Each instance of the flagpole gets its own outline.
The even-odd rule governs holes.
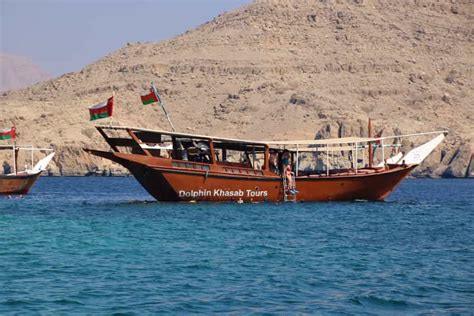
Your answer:
[[[111,86],[112,94],[113,101],[115,104],[115,93],[113,87],[114,86]],[[109,126],[111,127],[112,125],[113,115],[112,115],[108,118],[110,118],[109,121]]]
[[[163,100],[162,101],[160,97],[160,104],[165,114],[168,121],[171,126],[173,132],[175,132],[176,131],[172,122],[166,110]],[[151,85],[154,93],[157,98],[159,95],[152,81]]]

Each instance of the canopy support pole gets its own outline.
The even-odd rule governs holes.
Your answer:
[[[372,142],[369,142],[368,150],[369,168],[372,168],[373,160],[372,146]],[[371,126],[371,120],[369,117],[368,126],[368,138],[370,138],[372,137]]]
[[[299,162],[299,158],[298,143],[296,146],[296,156],[295,171],[295,177],[298,177]]]
[[[356,141],[355,146],[355,172],[357,175],[358,169],[358,144]]]
[[[316,164],[315,168],[317,173],[319,173],[320,169],[319,171],[319,163],[318,161],[319,157],[318,152],[318,148],[316,148],[315,155]]]
[[[18,159],[19,147],[18,149],[15,145],[14,148],[14,171],[16,175],[18,172]]]
[[[355,157],[354,148],[354,144],[351,145],[351,149],[352,165],[352,169],[355,169]]]
[[[17,165],[16,150],[15,145],[13,145],[13,163],[14,161],[13,166],[13,171],[15,175],[17,172]]]
[[[326,143],[326,173],[328,177],[329,175],[329,153],[328,146]]]
[[[362,151],[362,157],[363,163],[363,167],[366,167],[365,155],[365,151],[363,149]]]
[[[264,150],[264,159],[263,170],[269,170],[269,160],[270,156],[269,147],[268,145],[265,145]]]
[[[384,143],[384,139],[381,140],[382,152],[382,160],[384,164],[384,169],[385,167],[386,162],[385,157],[385,150]]]

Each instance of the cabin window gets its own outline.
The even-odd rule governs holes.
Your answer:
[[[146,149],[152,156],[156,157],[167,158],[171,158],[173,145],[172,141],[171,136],[167,135],[161,135],[154,139],[150,137],[145,137],[146,133],[142,135],[136,135],[143,138],[142,148]]]
[[[128,131],[123,129],[111,129],[106,131],[102,129],[102,133],[106,134],[106,140],[110,146],[119,152],[131,154],[146,155],[145,149],[150,155],[156,157],[167,158],[171,158],[172,145],[173,145],[171,136],[153,132],[131,130],[131,132],[134,136],[133,138]]]
[[[226,150],[226,155],[225,160],[222,161],[222,162],[241,167],[250,168],[252,168],[252,166],[250,158],[247,154],[246,152],[242,151],[230,150]]]
[[[203,163],[211,163],[210,145],[209,140],[205,139],[191,138],[183,138],[173,137],[173,147],[172,158],[176,160],[180,160],[192,162]]]
[[[229,142],[221,141],[214,141],[215,161],[219,164],[229,167],[224,169],[227,172],[231,172],[230,166],[232,167],[259,170],[263,170],[265,155],[265,145],[234,142],[230,141]],[[238,171],[240,169],[234,169]]]

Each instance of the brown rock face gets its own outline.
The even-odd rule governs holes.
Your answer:
[[[0,98],[0,126],[15,122],[22,139],[41,145],[55,144],[63,148],[106,147],[88,120],[87,106],[105,100],[111,93],[111,85],[116,91],[116,113],[113,119],[115,124],[165,129],[169,128],[160,109],[155,106],[142,107],[138,96],[153,80],[161,92],[174,123],[180,131],[256,139],[289,139],[312,138],[322,128],[331,127],[320,137],[364,134],[368,117],[372,118],[377,128],[385,128],[384,134],[417,132],[447,129],[451,133],[438,152],[417,170],[418,175],[461,176],[470,163],[461,145],[471,146],[474,136],[473,123],[473,62],[472,3],[468,0],[445,3],[433,0],[391,2],[381,0],[345,1],[261,0],[235,11],[221,15],[191,31],[165,42],[129,44],[81,70],[24,90],[9,92]],[[90,161],[78,151],[71,149],[64,158],[75,162],[55,161],[59,173],[87,173],[94,167],[108,170],[105,160]]]
[[[473,154],[469,145],[463,144],[453,152],[451,156],[447,162],[447,167],[441,175],[444,177],[468,177],[472,176],[471,166],[472,158]]]

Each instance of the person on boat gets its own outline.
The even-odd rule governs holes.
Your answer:
[[[290,154],[288,150],[286,149],[285,149],[282,154],[281,157],[281,162],[282,168],[281,170],[285,171],[287,167],[290,163],[289,162]]]
[[[293,194],[297,193],[296,188],[294,173],[293,173],[290,165],[288,165],[285,170],[285,172],[284,176],[286,177],[287,186],[286,190]]]
[[[199,148],[193,147],[188,147],[188,148],[184,150],[187,152],[187,156],[189,161],[197,162],[201,162],[201,157]]]
[[[244,155],[244,152],[241,156],[240,161],[241,166],[247,168],[251,168],[251,164],[249,158],[246,153]]]
[[[188,151],[187,149],[180,140],[177,140],[177,144],[175,154],[175,159],[184,160],[184,161],[188,161]]]
[[[199,148],[199,158],[200,162],[209,163],[211,162],[210,148],[209,147],[206,143],[202,142],[198,142],[196,145],[197,148]]]
[[[279,171],[277,163],[277,154],[275,152],[271,152],[270,154],[269,161],[269,165],[270,171],[275,173],[278,174],[279,174]]]
[[[181,154],[182,160],[187,161],[188,161],[188,150],[184,148],[181,149]]]
[[[11,172],[11,167],[5,160],[3,163],[3,173],[6,174],[10,174]]]

